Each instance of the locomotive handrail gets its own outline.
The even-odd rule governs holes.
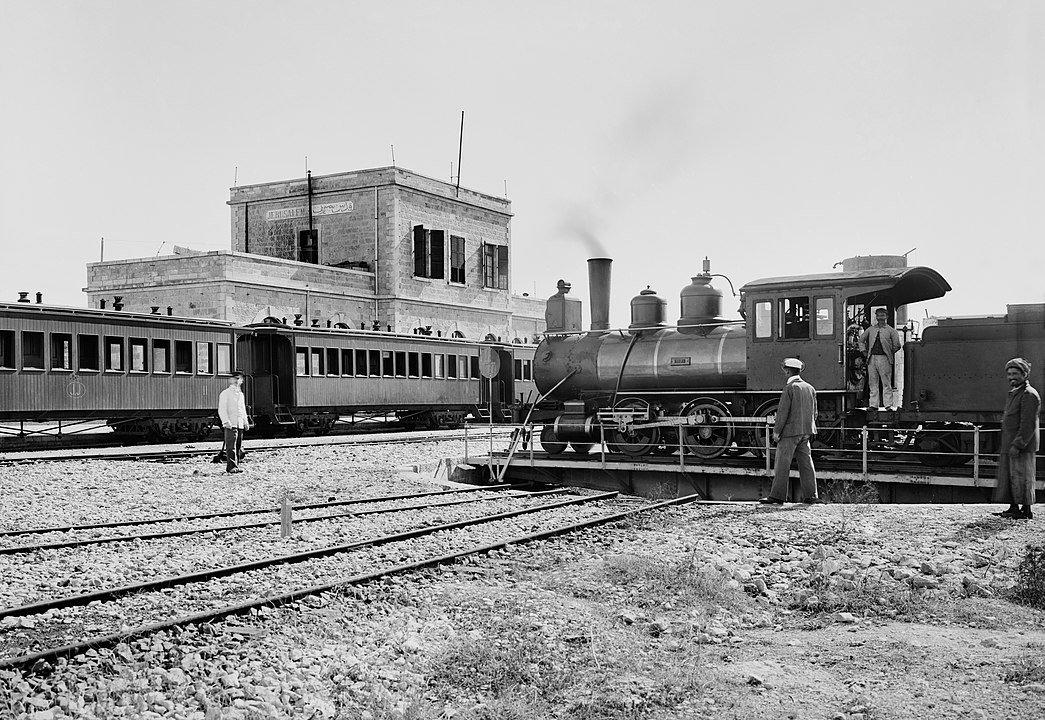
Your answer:
[[[609,333],[632,334],[638,337],[640,333],[661,330],[677,330],[681,328],[689,330],[696,328],[714,328],[735,325],[746,325],[746,319],[736,319],[712,323],[705,323],[689,325],[657,325],[645,327],[626,327],[612,328],[605,330],[557,330],[544,333],[545,337],[560,337],[576,335],[584,335],[592,333]]]
[[[525,433],[527,427],[531,427],[531,435],[532,437],[532,428],[531,417],[535,407],[568,379],[579,372],[579,368],[575,368],[568,373],[545,393],[541,394],[535,402],[530,404],[530,407],[522,425],[523,433],[521,433],[513,439],[506,459],[503,465],[500,466],[497,476],[498,483],[504,475],[513,456],[519,445],[519,441]],[[531,436],[530,445],[531,449],[533,440]]]

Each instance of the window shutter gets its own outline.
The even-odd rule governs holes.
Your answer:
[[[497,246],[498,280],[498,288],[504,290],[508,289],[508,246]]]
[[[444,239],[445,235],[444,231],[438,230],[432,230],[430,234],[430,277],[436,279],[444,279]]]
[[[422,225],[418,225],[413,227],[413,251],[414,269],[413,274],[417,277],[427,277],[427,265],[426,261],[427,255],[426,231]]]

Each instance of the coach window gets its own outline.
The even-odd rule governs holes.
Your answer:
[[[232,370],[232,359],[231,344],[225,343],[217,343],[216,346],[217,373],[225,375],[231,374]]]
[[[445,374],[445,357],[442,353],[433,355],[434,365],[433,373],[435,378],[440,379],[444,378]]]
[[[779,337],[786,340],[795,339],[808,339],[810,335],[810,324],[809,320],[810,310],[809,296],[796,296],[780,299],[778,311],[781,325]]]
[[[175,341],[175,374],[192,374],[192,360],[193,350],[191,341]]]
[[[395,359],[395,377],[407,377],[407,353],[400,351],[394,353]]]
[[[22,331],[22,369],[44,370],[44,332]]]
[[[522,380],[522,359],[514,359],[514,380]]]
[[[296,348],[296,376],[309,376],[309,356],[307,348]]]
[[[373,349],[368,351],[368,375],[371,377],[381,377],[381,368],[382,352],[379,350]]]
[[[72,350],[72,335],[64,333],[51,333],[51,370],[72,370],[73,365]]]
[[[324,352],[322,348],[312,348],[311,353],[311,368],[313,376],[320,376],[325,375],[324,358]]]
[[[147,340],[143,338],[130,338],[129,343],[130,367],[130,372],[147,372],[148,368],[147,361]]]
[[[457,379],[458,358],[455,354],[446,355],[447,359],[447,377],[450,379]]]
[[[14,331],[8,330],[2,330],[0,333],[0,368],[5,369],[15,369],[15,335]]]
[[[170,340],[158,339],[153,341],[152,364],[154,374],[168,374],[171,372],[170,355],[171,351]]]
[[[414,378],[420,377],[420,360],[418,352],[409,352],[407,356],[408,362],[408,376]]]
[[[523,380],[528,381],[532,380],[532,361],[528,359],[523,361],[523,371],[524,373]]]
[[[124,369],[124,346],[123,339],[118,337],[105,337],[105,371],[122,372]]]
[[[469,358],[466,356],[458,356],[459,365],[458,374],[459,379],[464,380],[469,380]]]
[[[349,349],[341,349],[341,376],[354,376],[353,350]]]
[[[829,337],[834,335],[834,323],[833,298],[829,297],[819,297],[815,299],[815,310],[816,314],[815,323],[815,332],[817,336],[824,337]]]
[[[78,335],[78,369],[82,371],[92,371],[96,372],[100,370],[99,338],[95,335]]]
[[[197,341],[196,347],[197,374],[205,375],[209,375],[213,374],[213,356],[212,343],[203,341]]]
[[[340,364],[339,366],[340,353],[337,348],[326,348],[326,367],[327,375],[334,376],[340,375]]]
[[[383,377],[394,377],[395,372],[394,363],[394,355],[392,351],[386,351],[381,351],[381,373]]]
[[[479,356],[471,356],[470,361],[471,379],[479,379],[481,376],[479,366]]]
[[[431,378],[433,374],[432,353],[421,353],[421,378]]]
[[[769,300],[756,302],[754,306],[754,339],[770,339],[772,336],[772,304]]]
[[[364,377],[368,376],[368,350],[355,350],[355,373],[357,377]]]

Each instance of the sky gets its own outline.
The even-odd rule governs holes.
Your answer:
[[[845,257],[907,254],[909,263],[937,269],[954,289],[946,297],[912,308],[912,316],[1004,314],[1006,303],[1045,303],[1045,2],[952,0],[482,1],[141,2],[137,0],[0,0],[0,300],[14,301],[18,291],[43,292],[47,303],[85,306],[86,264],[98,260],[103,236],[106,260],[170,254],[175,244],[203,250],[231,248],[229,187],[305,176],[306,163],[316,176],[393,164],[439,179],[456,175],[461,112],[465,111],[461,186],[512,200],[512,290],[550,297],[559,278],[568,279],[587,308],[586,257],[614,258],[611,326],[627,325],[629,300],[649,285],[668,301],[669,321],[678,315],[678,295],[705,257],[737,287],[761,277],[828,272]]]

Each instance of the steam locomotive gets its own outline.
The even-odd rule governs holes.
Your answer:
[[[787,356],[804,361],[803,377],[818,389],[818,435],[813,447],[859,448],[864,426],[900,429],[900,442],[931,466],[966,463],[975,452],[996,453],[1005,389],[1002,369],[1007,359],[1020,355],[1033,363],[1032,385],[1045,386],[1045,304],[1010,305],[1005,316],[942,319],[916,338],[914,324],[903,323],[905,305],[940,298],[952,288],[940,274],[928,267],[878,266],[868,261],[841,272],[754,280],[740,288],[740,321],[722,317],[723,292],[713,286],[709,262],[681,293],[681,316],[673,327],[667,323],[667,303],[648,288],[631,300],[631,322],[627,328],[609,329],[610,259],[588,260],[592,323],[588,332],[580,329],[580,301],[569,297],[569,284],[560,281],[559,290],[547,303],[548,332],[535,351],[534,381],[546,400],[558,401],[560,409],[545,425],[540,440],[545,451],[557,455],[569,447],[586,454],[596,442],[627,456],[683,451],[705,459],[750,452],[759,456],[772,451],[771,429],[782,384],[780,362]],[[909,337],[897,359],[897,372],[902,372],[902,404],[895,409],[869,408],[858,337],[880,308],[887,312],[889,325],[900,326]]]

